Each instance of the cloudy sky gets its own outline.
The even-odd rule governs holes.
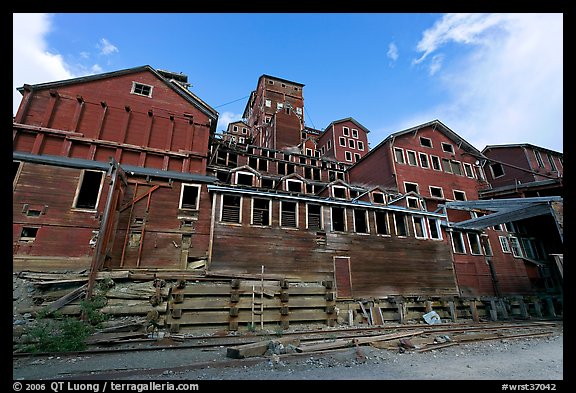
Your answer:
[[[192,91],[220,113],[218,130],[223,130],[228,122],[240,119],[251,91],[255,89],[258,77],[265,74],[304,84],[305,120],[307,126],[322,129],[335,120],[352,117],[370,130],[369,140],[372,147],[392,133],[437,119],[480,150],[489,144],[528,143],[563,152],[563,13],[480,13],[458,14],[424,13],[294,13],[193,14],[143,13],[95,14],[89,13],[13,14],[13,113],[17,111],[22,95],[15,89],[25,84],[35,84],[147,65],[188,75]]]

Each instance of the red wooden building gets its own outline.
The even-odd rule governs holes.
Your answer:
[[[331,122],[317,138],[317,142],[321,156],[331,157],[348,165],[358,162],[369,150],[368,139],[367,135],[370,131],[353,118],[347,118]]]

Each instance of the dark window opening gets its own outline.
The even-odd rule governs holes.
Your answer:
[[[442,188],[438,187],[431,186],[430,189],[430,193],[432,197],[441,198],[443,198],[443,193]]]
[[[499,163],[493,163],[495,164],[491,164],[490,166],[493,176],[494,179],[504,176],[505,173],[504,172],[503,166]]]
[[[240,209],[241,197],[232,195],[223,195],[222,200],[222,210],[221,221],[226,222],[236,223],[240,223]]]
[[[436,170],[440,171],[442,169],[440,164],[440,160],[439,157],[435,156],[431,156],[431,160],[433,169]]]
[[[237,173],[237,184],[239,185],[243,185],[252,186],[253,182],[253,175],[241,173]]]
[[[479,237],[477,234],[473,233],[469,233],[467,234],[471,252],[471,254],[478,255],[482,254],[481,253],[480,246]]]
[[[452,235],[453,245],[455,254],[456,253],[461,253],[461,254],[465,253],[465,248],[463,238],[463,236],[461,232],[453,232]]]
[[[253,225],[259,225],[266,226],[270,225],[270,201],[266,199],[256,199],[256,197],[253,201]]]
[[[268,171],[268,161],[264,159],[259,159],[257,167],[258,170],[263,171]]]
[[[261,181],[262,188],[271,189],[275,188],[274,187],[274,180],[272,179],[266,178],[262,178]]]
[[[304,170],[304,177],[308,179],[312,179],[312,168],[308,167],[305,167]]]
[[[376,192],[371,195],[373,195],[373,199],[374,203],[383,204],[385,203],[384,193],[376,193]]]
[[[103,172],[91,171],[86,170],[83,175],[81,184],[76,203],[74,207],[84,209],[95,209],[99,197],[101,181],[103,176]]]
[[[454,199],[458,201],[464,201],[466,200],[465,193],[461,191],[458,191],[454,190]]]
[[[342,187],[333,187],[333,194],[335,198],[344,199],[346,199],[346,189]]]
[[[298,192],[302,192],[302,182],[298,181],[291,181],[287,180],[287,185],[288,191]]]
[[[309,204],[308,206],[307,204],[307,211],[308,229],[318,230],[322,229],[321,214],[321,207],[322,206],[318,205]]]
[[[450,144],[449,144],[442,142],[442,149],[444,152],[453,153],[454,153],[453,146]]]
[[[437,219],[429,218],[428,221],[429,221],[430,233],[430,238],[435,239],[439,239],[441,238],[438,225],[438,221]]]
[[[340,207],[333,207],[331,208],[332,216],[332,230],[335,231],[340,231],[342,232],[346,230],[346,224],[345,209]]]
[[[376,211],[375,213],[376,233],[378,234],[385,235],[389,235],[389,233],[387,221],[387,213],[385,212]]]
[[[452,171],[455,174],[461,176],[463,175],[462,170],[461,163],[456,161],[451,161]]]
[[[251,168],[256,169],[257,169],[258,163],[258,159],[255,157],[249,157],[248,160],[248,164]]]
[[[432,140],[428,138],[424,137],[420,137],[420,145],[426,147],[432,148]]]
[[[32,217],[39,217],[42,213],[42,211],[40,210],[33,209],[29,209],[26,214],[27,216]]]
[[[402,213],[395,213],[395,217],[396,235],[399,236],[407,236],[406,216]]]
[[[359,194],[360,193],[356,190],[352,190],[352,188],[349,192],[351,200],[352,199],[356,198]]]
[[[133,93],[146,96],[151,96],[152,86],[146,85],[139,83],[134,83],[133,89]]]
[[[295,165],[293,164],[288,164],[287,167],[287,173],[285,174],[290,174],[295,173]]]
[[[180,208],[185,209],[191,209],[195,210],[198,209],[199,189],[197,186],[183,185],[182,199]]]
[[[426,234],[424,224],[424,218],[422,217],[413,217],[414,227],[415,233],[415,237],[420,238],[426,238]]]
[[[39,228],[31,227],[23,227],[21,233],[20,240],[23,241],[31,241],[35,240]]]
[[[305,189],[306,187],[306,193],[310,194],[314,194],[314,188],[315,188],[313,184],[311,184],[307,183]]]
[[[286,227],[297,227],[297,216],[296,218],[297,211],[296,209],[298,205],[294,202],[287,202],[283,201],[281,204],[281,226]]]
[[[228,181],[229,173],[227,172],[218,171],[216,174],[216,176],[221,182],[225,183]]]
[[[412,183],[405,183],[405,189],[406,193],[411,192],[419,193],[418,192],[418,184]]]
[[[360,209],[354,209],[354,216],[355,232],[360,233],[368,233],[368,226],[366,218],[366,210]]]
[[[319,168],[313,168],[312,173],[313,180],[320,181],[321,181],[321,172]]]
[[[416,198],[409,198],[411,197],[407,198],[407,206],[410,208],[418,209],[419,208],[418,199]]]

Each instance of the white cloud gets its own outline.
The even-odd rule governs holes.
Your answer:
[[[394,62],[398,59],[399,55],[398,53],[398,49],[395,43],[393,42],[391,42],[388,46],[387,57],[390,59]]]
[[[13,18],[13,115],[17,112],[22,96],[16,89],[26,84],[34,84],[66,79],[73,77],[60,54],[48,52],[45,37],[51,28],[51,16],[47,14],[34,14],[30,13],[22,14],[14,13]]]
[[[217,127],[217,132],[225,131],[227,128],[229,123],[243,119],[241,114],[235,114],[232,112],[224,112],[219,115]]]
[[[441,68],[444,57],[443,55],[433,55],[431,63],[429,69],[429,75],[432,76],[437,73],[440,69]]]
[[[452,53],[449,65],[445,57],[443,72],[436,71],[440,88],[444,89],[446,100],[427,112],[429,121],[437,118],[480,150],[489,144],[528,143],[562,151],[563,135],[563,14],[464,14],[445,16],[424,34],[417,48],[424,54],[415,62],[421,62],[444,45],[452,42],[469,46],[472,51],[468,51],[465,58],[455,59]]]
[[[102,38],[97,46],[100,50],[100,54],[105,55],[109,55],[116,52],[119,52],[118,48],[109,42],[106,38]]]

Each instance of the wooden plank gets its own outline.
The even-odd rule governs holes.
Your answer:
[[[338,339],[328,342],[320,342],[306,343],[299,345],[296,349],[297,352],[312,352],[330,349],[349,347],[357,345],[368,344],[381,341],[393,340],[394,339],[422,334],[425,331],[419,330],[419,331],[396,333],[382,335],[358,337],[354,338]]]
[[[370,309],[370,313],[371,319],[374,325],[383,325],[384,323],[382,315],[380,308],[371,305]]]
[[[271,345],[278,345],[280,344],[284,346],[291,345],[297,346],[300,341],[298,338],[290,337],[283,337],[278,339],[261,341],[259,342],[246,344],[233,347],[228,347],[226,356],[230,358],[237,359],[242,359],[248,357],[263,356]]]
[[[86,293],[87,284],[85,284],[80,287],[76,289],[65,295],[59,299],[53,302],[48,306],[48,310],[51,312],[55,311],[61,308],[74,300],[75,300],[82,296]]]

